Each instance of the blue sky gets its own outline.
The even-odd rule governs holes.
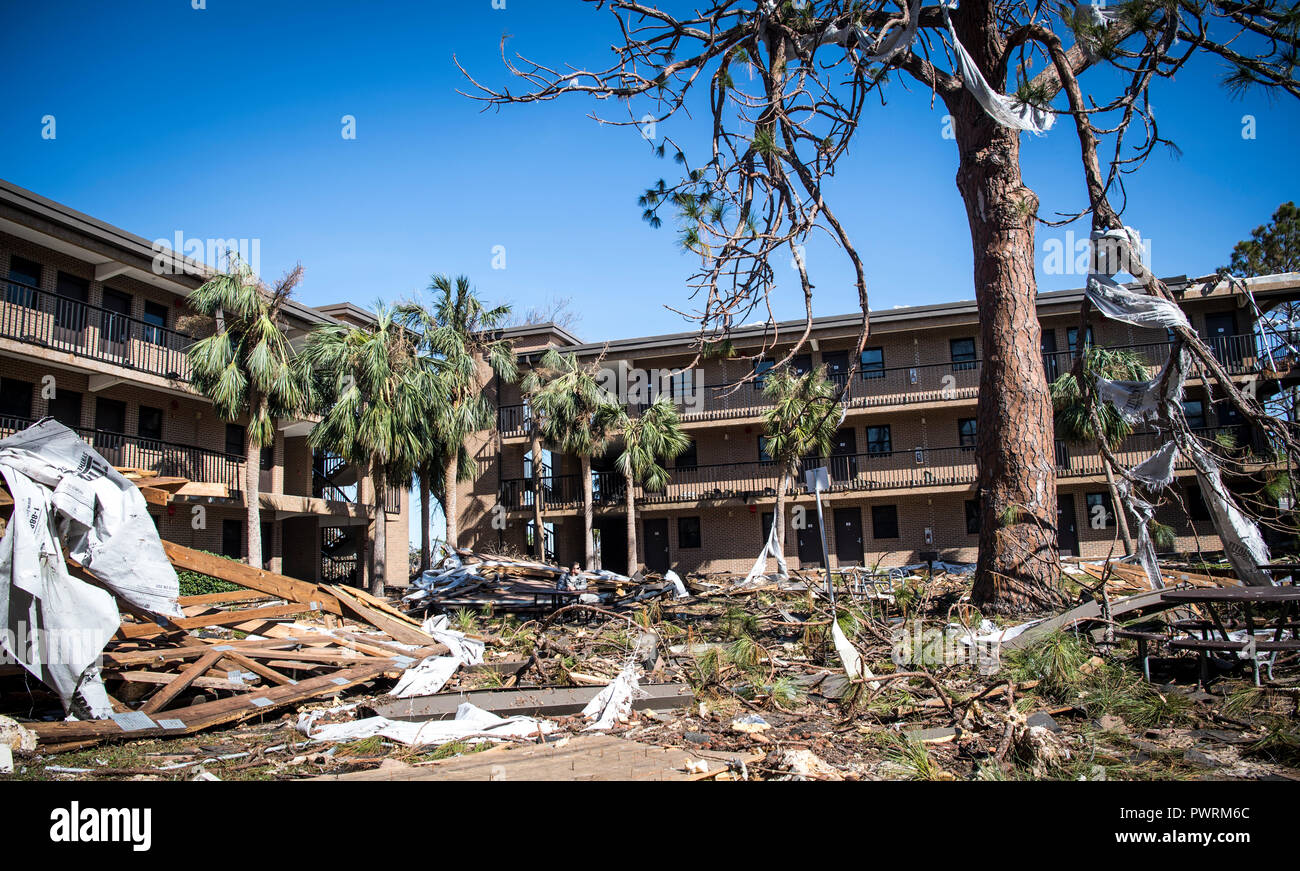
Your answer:
[[[7,94],[0,111],[0,176],[148,238],[259,238],[262,272],[272,278],[300,260],[307,269],[299,299],[310,304],[398,297],[419,291],[433,272],[467,273],[486,297],[525,307],[555,295],[572,297],[582,317],[575,331],[586,340],[688,329],[663,303],[683,305],[694,260],[678,251],[672,229],[653,230],[640,219],[637,193],[659,177],[673,178],[674,163],[654,159],[636,129],[600,127],[586,116],[594,105],[579,98],[488,113],[454,91],[466,84],[452,63],[453,54],[486,83],[507,84],[497,47],[506,32],[512,49],[551,64],[601,62],[616,37],[609,15],[572,0],[508,0],[500,10],[489,0],[371,3],[210,0],[198,11],[186,0],[28,3],[0,0]],[[1300,135],[1300,105],[1255,94],[1233,101],[1217,84],[1220,68],[1208,61],[1190,66],[1151,92],[1161,131],[1181,146],[1181,158],[1159,151],[1129,185],[1128,221],[1149,239],[1157,273],[1201,275],[1226,262],[1232,245],[1284,201],[1300,197],[1295,151]],[[890,87],[888,107],[873,106],[828,195],[865,258],[873,309],[973,297],[968,228],[955,186],[956,146],[942,135],[944,110],[918,88]],[[1072,129],[1063,123],[1043,138],[1026,137],[1022,166],[1046,213],[1078,209],[1084,197]],[[852,311],[856,301],[847,265],[828,246],[810,246],[818,315]],[[1043,290],[1080,286],[1080,276],[1043,274],[1044,250],[1067,231],[1040,229],[1037,253]],[[802,307],[792,280],[778,291],[776,314],[797,317]],[[689,139],[690,120],[663,123],[659,133]],[[356,117],[356,140],[341,137],[343,115]],[[42,139],[42,117],[55,116],[57,138]],[[506,269],[493,269],[493,247],[505,246]],[[1255,118],[1255,139],[1242,138],[1244,115]]]

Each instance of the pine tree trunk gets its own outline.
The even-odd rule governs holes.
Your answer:
[[[968,92],[962,91],[948,102],[961,155],[956,182],[967,208],[972,241],[982,360],[978,406],[978,489],[982,513],[978,563],[971,602],[986,610],[1003,613],[1049,609],[1063,605],[1057,535],[1057,503],[1052,405],[1041,358],[1041,331],[1037,316],[1034,262],[1034,223],[1038,204],[1036,196],[1022,183],[1019,132],[996,124]],[[993,85],[1005,87],[989,70],[1000,44],[992,4],[965,4],[953,13],[958,35]]]
[[[370,590],[372,595],[383,597],[386,580],[386,513],[383,503],[386,486],[386,476],[382,461],[376,458],[372,460],[372,476],[375,492],[375,516],[373,538],[373,558],[374,568]]]
[[[430,504],[431,494],[430,471],[425,467],[419,473],[419,488],[421,533],[420,537],[421,545],[419,568],[420,573],[429,570],[431,563],[431,534],[430,530],[431,516],[431,509]]]
[[[1135,552],[1135,547],[1128,523],[1126,514],[1116,486],[1112,466],[1106,458],[1102,456],[1102,461],[1113,507],[1117,518],[1126,556],[1132,556]]]
[[[444,472],[444,492],[443,503],[446,525],[446,546],[453,551],[459,546],[457,514],[458,510],[457,501],[458,455],[453,450]]]
[[[246,504],[246,555],[248,565],[258,569],[263,569],[260,512],[260,486],[261,446],[255,442],[253,426],[249,425],[245,430],[246,442],[245,494]]]
[[[539,436],[534,432],[530,445],[531,455],[531,471],[533,499],[532,507],[534,530],[534,555],[538,562],[546,562],[543,517],[543,478],[541,441]]]
[[[625,487],[625,500],[627,539],[627,573],[629,577],[635,574],[639,566],[637,550],[636,515],[635,505],[634,482],[631,475],[625,473],[624,477]]]
[[[581,470],[583,489],[584,556],[583,567],[588,570],[594,570],[595,550],[593,536],[593,507],[594,499],[592,479],[591,457],[584,454],[581,458]]]

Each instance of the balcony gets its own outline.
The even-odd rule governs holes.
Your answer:
[[[225,485],[233,497],[242,492],[244,457],[192,446],[175,444],[88,428],[77,427],[73,430],[89,445],[115,466],[150,469],[165,477],[180,477],[195,482]],[[0,437],[8,436],[31,425],[34,421],[18,418],[0,418]]]
[[[6,282],[4,291],[0,296],[0,337],[47,349],[71,354],[78,357],[159,376],[176,382],[188,382],[190,370],[186,352],[193,340],[179,332],[118,313],[12,282]]]
[[[850,409],[871,408],[973,399],[978,397],[981,360],[965,362],[946,362],[859,371],[847,385],[845,400]],[[678,408],[683,422],[722,420],[758,416],[771,405],[763,393],[763,378],[751,382],[703,386],[699,404],[678,400]],[[1230,375],[1244,375],[1262,371],[1269,364],[1258,348],[1258,337],[1249,334],[1208,339],[1212,351]],[[498,410],[498,430],[505,438],[527,435],[529,421],[527,405],[501,406]],[[1169,355],[1170,343],[1162,342],[1115,347],[1111,349],[1132,351],[1145,359],[1153,371],[1164,365]],[[1043,353],[1042,360],[1049,382],[1070,371],[1078,352],[1068,351]],[[836,386],[844,386],[849,377],[844,374],[828,376]],[[1274,356],[1278,362],[1286,357],[1280,353]]]
[[[893,491],[932,488],[966,488],[976,483],[978,474],[973,447],[963,446],[840,455],[801,462],[794,492],[807,495],[803,480],[804,469],[825,465],[829,470],[832,492],[854,492]],[[650,493],[637,486],[634,498],[641,505],[775,498],[782,474],[774,461],[704,465],[670,470],[671,480],[664,490]],[[1058,481],[1103,475],[1102,460],[1095,450],[1070,446],[1058,441],[1055,449]],[[543,478],[543,506],[550,511],[582,507],[581,476],[577,475],[548,475]],[[1130,467],[1147,458],[1168,439],[1159,432],[1136,433],[1116,453],[1116,459]],[[593,474],[593,500],[596,507],[623,505],[626,488],[619,473],[599,472]],[[533,507],[532,482],[528,479],[502,480],[498,500],[508,510]],[[1238,448],[1225,448],[1218,439],[1226,433],[1239,442],[1239,427],[1223,427],[1195,431],[1211,450],[1221,453]],[[1190,461],[1180,457],[1176,469],[1191,471]]]

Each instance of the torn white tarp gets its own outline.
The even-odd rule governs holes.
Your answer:
[[[1053,126],[1055,115],[1049,110],[1013,99],[999,93],[989,85],[973,58],[969,54],[959,40],[945,4],[940,3],[944,16],[964,87],[974,96],[990,117],[1003,126],[1042,134]]]
[[[1122,478],[1115,481],[1123,506],[1135,516],[1138,531],[1135,546],[1137,560],[1147,577],[1152,589],[1162,589],[1164,585],[1154,545],[1148,526],[1155,514],[1155,505],[1136,490],[1128,480]],[[1176,443],[1171,440],[1128,473],[1135,479],[1155,498],[1158,493],[1173,482],[1174,467],[1179,454]]]
[[[405,745],[414,746],[441,745],[452,741],[465,740],[473,741],[515,738],[533,738],[552,732],[556,727],[555,722],[523,716],[503,718],[466,702],[459,705],[455,719],[417,722],[397,721],[378,716],[352,721],[315,727],[315,721],[327,711],[319,711],[300,715],[297,724],[298,730],[312,740],[323,742],[353,741],[377,735]]]
[[[163,549],[155,524],[150,516],[143,496],[135,485],[120,474],[73,431],[49,418],[0,441],[0,465],[12,468],[52,491],[51,502],[67,552],[121,599],[149,613],[178,618],[184,616],[177,601],[179,586],[177,576]]]
[[[1248,586],[1272,586],[1274,581],[1258,567],[1269,562],[1270,554],[1256,524],[1242,513],[1224,486],[1215,459],[1193,440],[1187,452],[1195,467],[1204,502],[1209,511],[1217,533],[1224,547],[1227,558],[1241,581]]]
[[[438,615],[425,621],[422,627],[424,631],[449,648],[449,655],[431,656],[405,671],[390,694],[400,698],[434,694],[440,691],[462,665],[477,665],[482,663],[485,646],[484,642],[466,637],[463,633],[447,628],[449,621],[446,615]]]
[[[853,680],[861,678],[873,678],[874,674],[865,664],[857,649],[852,645],[844,634],[837,619],[831,619],[831,632],[833,644],[849,678]],[[869,686],[874,690],[879,688],[879,682],[872,681]]]
[[[120,624],[117,605],[110,593],[70,576],[57,540],[49,490],[8,466],[0,465],[0,469],[14,500],[13,514],[0,547],[0,608],[5,622],[0,644],[7,656],[57,693],[67,713],[80,718],[107,718],[113,711],[99,674],[98,657]]]
[[[601,730],[608,729],[628,719],[631,713],[633,698],[644,698],[647,694],[640,688],[635,662],[630,659],[620,673],[595,696],[583,709],[581,715],[593,722],[583,731]]]
[[[1186,370],[1185,351],[1180,347],[1176,354],[1172,354],[1156,377],[1149,381],[1116,381],[1100,378],[1096,379],[1097,394],[1100,399],[1110,403],[1127,423],[1136,423],[1147,421],[1168,421],[1170,408],[1164,403],[1181,404]]]
[[[675,598],[681,599],[691,597],[681,578],[671,569],[664,574],[663,579],[668,582],[674,584],[675,594]]]
[[[1143,284],[1149,284],[1153,277],[1149,267],[1142,259],[1142,243],[1139,233],[1130,226],[1107,230],[1094,230],[1091,235],[1091,271],[1087,279],[1086,292],[1089,299],[1104,315],[1112,319],[1142,327],[1155,328],[1189,327],[1189,321],[1181,308],[1171,301],[1144,293],[1138,293],[1127,289],[1114,280],[1113,275],[1125,271]]]
[[[775,518],[767,540],[760,554],[746,577],[744,584],[751,584],[758,578],[766,574],[768,555],[773,556],[777,562],[778,573],[781,578],[788,578],[788,568],[782,550],[778,544],[777,539],[781,518]]]
[[[915,37],[919,23],[921,0],[909,0],[906,19],[892,19],[885,24],[874,38],[861,25],[851,24],[840,26],[831,23],[819,37],[802,37],[798,48],[807,53],[815,45],[835,44],[848,47],[851,42],[856,42],[857,49],[864,53],[856,60],[859,65],[886,64],[897,54],[909,48]]]
[[[1093,274],[1088,277],[1086,291],[1089,300],[1105,315],[1111,319],[1141,327],[1156,328],[1188,327],[1189,323],[1185,313],[1173,302],[1147,294],[1130,291],[1107,275]]]
[[[57,692],[67,712],[72,716],[106,718],[112,711],[98,674],[97,657],[120,623],[114,594],[147,613],[180,618],[177,577],[165,555],[141,492],[71,430],[50,418],[0,441],[0,469],[15,500],[15,522],[9,523],[0,551],[0,606],[6,624],[2,645],[7,655]],[[95,574],[111,593],[71,577],[65,564],[64,547],[69,555]]]

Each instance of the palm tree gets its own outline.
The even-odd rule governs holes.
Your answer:
[[[507,304],[488,309],[472,289],[469,278],[434,275],[428,289],[436,295],[431,310],[412,302],[399,307],[406,324],[419,335],[422,348],[441,361],[439,386],[441,413],[437,416],[435,428],[437,439],[447,448],[441,453],[443,505],[446,518],[446,542],[449,548],[458,547],[457,483],[473,476],[477,470],[465,447],[465,441],[472,434],[495,426],[493,404],[483,393],[485,378],[480,365],[485,362],[501,381],[512,382],[517,376],[517,368],[511,342],[493,336],[503,325],[511,310]],[[427,561],[426,544],[422,548],[422,560]],[[426,483],[420,490],[434,489]]]
[[[542,394],[549,386],[558,371],[547,366],[546,354],[542,361],[530,368],[528,372],[520,381],[520,392],[526,403],[526,414],[529,442],[528,464],[533,521],[533,554],[540,563],[546,560],[543,519],[544,497],[544,445],[553,433],[554,428],[549,419],[550,407],[555,400],[543,398]]]
[[[420,353],[419,338],[401,324],[397,310],[380,304],[377,308],[375,324],[362,328],[344,324],[320,326],[310,333],[300,358],[304,367],[313,374],[321,389],[323,416],[307,438],[313,449],[330,450],[368,472],[375,494],[375,520],[370,542],[371,592],[382,596],[386,577],[386,525],[383,503],[389,480],[408,480],[424,454],[431,398],[439,399],[440,361]]]
[[[598,412],[599,425],[607,431],[621,435],[623,448],[615,464],[624,477],[627,526],[627,575],[633,575],[638,567],[636,531],[635,484],[639,482],[646,491],[661,491],[671,478],[663,462],[681,454],[690,444],[690,438],[683,432],[676,408],[668,397],[662,395],[637,416],[631,416],[625,406],[607,404]]]
[[[765,375],[764,395],[772,404],[766,413],[766,452],[781,468],[773,521],[778,553],[785,554],[784,515],[786,494],[793,489],[798,473],[801,458],[809,455],[828,456],[842,416],[842,406],[836,401],[837,389],[825,376],[824,366],[798,376],[792,369],[783,368]]]
[[[285,333],[282,312],[304,272],[299,264],[270,288],[266,287],[243,261],[231,254],[229,271],[216,275],[189,294],[188,305],[203,321],[195,327],[210,334],[196,342],[188,351],[193,386],[211,401],[220,419],[232,424],[245,417],[245,483],[247,560],[250,565],[261,568],[260,476],[262,447],[274,444],[275,419],[300,414],[305,409],[309,390],[294,362],[296,355]]]
[[[1055,414],[1057,434],[1071,444],[1096,445],[1101,457],[1110,495],[1127,555],[1132,555],[1135,551],[1125,512],[1116,487],[1113,469],[1106,453],[1100,450],[1103,443],[1111,454],[1132,434],[1133,428],[1110,403],[1099,403],[1095,412],[1084,400],[1084,389],[1072,371],[1060,376],[1050,387]],[[1144,357],[1134,352],[1089,345],[1085,349],[1080,361],[1083,377],[1092,383],[1097,378],[1127,381],[1145,381],[1150,377]]]
[[[580,460],[583,492],[584,552],[584,567],[590,569],[594,566],[592,458],[607,449],[611,434],[606,423],[617,415],[618,407],[597,380],[597,364],[581,365],[574,353],[564,354],[551,347],[542,357],[539,367],[524,380],[530,389],[530,407],[536,417],[544,423],[544,431],[537,434]],[[534,478],[538,476],[538,464],[534,462]],[[540,522],[535,515],[534,522],[540,530]],[[541,507],[535,504],[535,513]]]

